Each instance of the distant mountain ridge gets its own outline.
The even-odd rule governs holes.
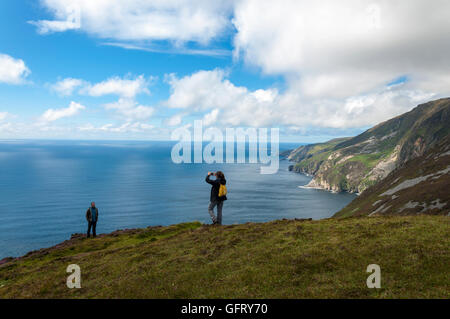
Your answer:
[[[368,188],[388,176],[392,171],[411,160],[421,156],[434,147],[448,136],[450,132],[450,98],[445,98],[419,105],[409,112],[377,125],[361,134],[352,138],[335,139],[328,142],[301,146],[290,153],[288,159],[297,163],[292,166],[292,170],[315,176],[308,186],[337,192],[344,191],[355,193],[362,193]]]

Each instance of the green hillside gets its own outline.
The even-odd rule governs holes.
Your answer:
[[[33,252],[21,258],[5,262],[0,267],[0,298],[450,298],[450,279],[448,275],[450,236],[449,218],[442,216],[416,216],[412,217],[389,217],[330,219],[317,221],[283,220],[259,224],[251,223],[219,227],[190,223],[161,227],[120,231],[94,239],[76,237],[52,248]],[[67,289],[66,284],[66,267],[70,264],[78,264],[81,268],[81,289]],[[366,285],[367,276],[366,269],[369,264],[378,264],[381,268],[381,289],[368,289]]]
[[[384,178],[395,169],[410,160],[420,156],[433,147],[441,140],[450,134],[450,98],[433,101],[420,105],[409,112],[378,125],[355,137],[339,141],[334,140],[324,143],[302,146],[291,152],[288,158],[296,163],[292,169],[298,172],[305,173],[315,176],[309,186],[334,191],[344,191],[361,193]]]
[[[367,190],[334,216],[338,217],[356,216],[367,215],[390,215],[394,214],[401,215],[434,214],[445,215],[450,216],[450,137],[446,137],[437,145],[423,155],[414,159],[408,161],[400,167],[389,174],[389,176]]]

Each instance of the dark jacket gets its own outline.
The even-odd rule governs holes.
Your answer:
[[[86,219],[89,223],[90,222],[92,221],[92,217],[91,208],[88,208],[87,212],[86,213]],[[98,208],[96,208],[95,221],[98,221]]]
[[[206,182],[212,185],[210,199],[211,202],[218,201],[222,201],[227,200],[227,197],[226,196],[218,197],[220,185],[226,185],[226,181],[225,179],[217,178],[215,180],[211,180],[209,174],[206,178]]]

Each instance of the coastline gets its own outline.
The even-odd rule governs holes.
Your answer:
[[[302,186],[298,186],[298,188],[305,189],[311,189],[325,191],[333,194],[337,194],[340,192],[332,190],[331,190],[318,186],[308,186],[309,184]],[[354,193],[350,193],[348,194],[352,194]]]
[[[315,176],[304,172],[294,170],[294,165],[290,165],[289,167],[289,171],[298,174],[304,175],[308,177],[312,177],[311,181],[307,184],[298,186],[298,188],[305,189],[312,189],[326,191],[335,194],[341,193],[354,194],[359,197],[361,193],[357,192],[351,192],[346,190],[340,191],[342,190],[337,190],[330,187],[325,187],[319,184],[315,181]],[[288,161],[292,162],[291,160]]]
[[[289,171],[298,174],[304,175],[308,177],[312,177],[312,179],[306,185],[302,185],[298,186],[298,188],[305,189],[312,189],[326,191],[335,194],[340,193],[340,191],[335,190],[321,186],[321,185],[316,183],[315,179],[315,176],[304,172],[300,172],[293,169],[294,165],[290,165],[289,167]],[[356,194],[351,192],[346,191],[341,191],[342,192],[350,194]]]

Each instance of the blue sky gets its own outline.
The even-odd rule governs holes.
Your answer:
[[[340,136],[355,135],[377,123],[407,111],[421,102],[448,95],[450,90],[449,67],[449,14],[448,2],[438,0],[434,7],[425,6],[424,1],[400,1],[397,7],[383,1],[348,1],[338,5],[331,0],[312,5],[307,1],[261,2],[249,0],[223,2],[217,1],[112,1],[108,2],[55,0],[33,1],[20,0],[0,2],[0,139],[42,138],[67,139],[169,139],[172,130],[181,126],[191,127],[194,120],[203,119],[205,126],[228,127],[280,127],[282,141],[313,142]],[[416,19],[426,21],[418,28]]]

